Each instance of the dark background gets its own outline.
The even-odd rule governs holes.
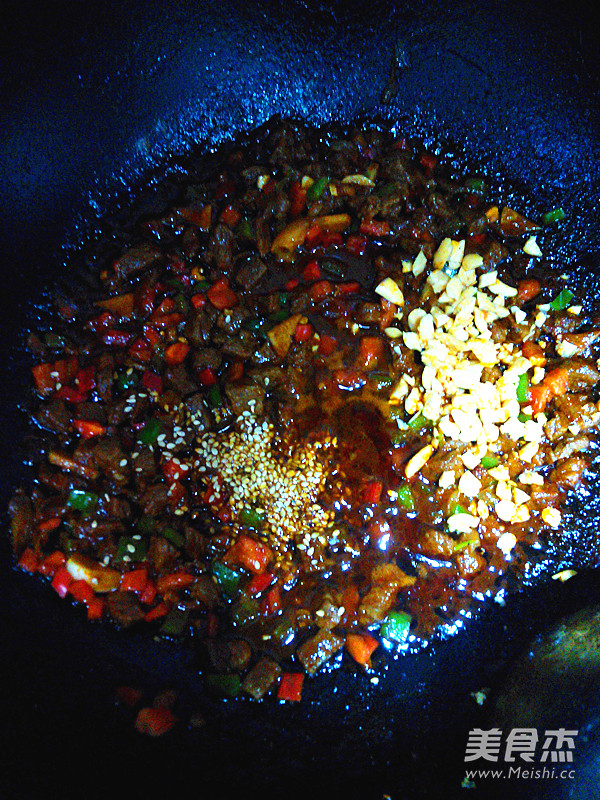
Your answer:
[[[0,497],[4,509],[13,487],[26,477],[21,447],[26,428],[18,408],[29,374],[22,348],[23,332],[44,314],[38,305],[58,277],[69,273],[70,254],[100,230],[102,217],[135,196],[140,177],[151,169],[168,170],[170,155],[184,153],[194,141],[219,142],[278,113],[316,121],[382,116],[408,133],[452,144],[458,161],[470,160],[533,215],[561,204],[569,222],[547,245],[590,303],[596,302],[599,286],[600,129],[598,27],[591,2],[469,2],[269,3],[108,2],[5,3],[0,78],[0,338],[2,345]],[[130,780],[140,796],[187,791],[204,800],[250,793],[286,797],[452,797],[459,793],[467,731],[475,725],[489,726],[489,719],[470,694],[483,686],[500,687],[509,667],[530,636],[561,615],[600,599],[595,569],[598,495],[592,482],[592,493],[574,504],[570,539],[552,561],[552,570],[575,563],[590,567],[563,587],[550,580],[545,570],[503,608],[488,609],[454,638],[390,665],[378,688],[361,678],[333,673],[312,681],[301,706],[206,703],[189,657],[173,648],[84,623],[81,613],[26,576],[11,570],[9,548],[3,540],[0,594],[0,708],[6,741],[0,749],[0,797],[126,796]],[[178,732],[160,741],[144,740],[132,731],[131,716],[114,706],[114,687],[129,681],[154,689],[176,685],[209,719],[203,730]],[[573,702],[564,725],[585,727],[587,744],[578,742],[578,779],[571,785],[487,786],[467,796],[595,797],[596,703],[588,698],[584,704]]]

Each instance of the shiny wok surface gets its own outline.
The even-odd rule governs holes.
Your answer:
[[[162,174],[195,139],[214,143],[279,113],[317,121],[383,116],[408,133],[454,144],[458,159],[478,163],[532,215],[561,204],[569,216],[568,234],[556,234],[560,263],[593,304],[600,290],[600,235],[597,206],[600,189],[599,63],[590,10],[585,3],[411,3],[329,4],[293,2],[248,5],[230,0],[219,4],[100,3],[14,4],[7,17],[3,66],[0,151],[2,397],[0,438],[5,455],[0,461],[3,508],[13,486],[26,476],[19,446],[27,428],[18,408],[28,373],[22,334],[42,313],[44,292],[66,275],[71,250],[107,226],[98,221],[135,193],[136,182],[151,168]],[[565,613],[598,601],[598,488],[593,478],[588,492],[574,503],[569,538],[531,575],[530,586],[502,607],[487,608],[461,632],[417,655],[392,662],[378,685],[341,671],[316,677],[300,706],[210,703],[200,696],[198,674],[187,652],[84,622],[80,614],[26,576],[11,571],[7,543],[2,543],[0,648],[4,652],[2,698],[12,731],[0,780],[2,797],[70,796],[80,789],[77,776],[82,768],[105,793],[120,789],[114,770],[124,764],[153,797],[163,781],[181,793],[191,785],[202,800],[237,796],[249,788],[292,798],[308,792],[314,797],[447,797],[459,792],[468,729],[487,725],[486,713],[470,695],[483,686],[496,687],[529,637]],[[113,708],[114,688],[126,682],[158,688],[175,685],[198,702],[209,723],[203,728],[154,742],[133,733],[130,716]],[[584,769],[583,747],[579,786],[526,786],[529,796],[588,796],[598,776]],[[592,763],[596,708],[586,708],[564,724],[589,726]],[[550,580],[549,574],[574,563],[588,569],[564,586]],[[489,798],[499,789],[493,785],[480,790]]]

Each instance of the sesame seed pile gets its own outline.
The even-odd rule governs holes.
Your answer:
[[[246,509],[253,508],[265,518],[262,533],[268,540],[280,565],[290,563],[294,546],[310,555],[312,542],[318,540],[322,543],[324,532],[334,521],[334,511],[326,510],[317,500],[325,489],[330,471],[328,452],[335,446],[335,439],[328,438],[312,443],[289,444],[280,437],[271,423],[260,420],[249,411],[245,411],[237,420],[235,429],[224,434],[204,433],[198,437],[196,452],[202,465],[199,470],[217,473],[230,491],[228,502],[234,518]]]
[[[531,406],[517,398],[517,385],[524,374],[531,385],[539,384],[545,377],[545,358],[525,358],[520,344],[494,342],[491,329],[496,321],[507,318],[526,329],[522,341],[534,340],[547,317],[548,306],[537,306],[533,317],[509,301],[517,295],[517,289],[499,280],[496,270],[482,271],[483,259],[479,254],[465,254],[465,242],[446,238],[441,243],[430,266],[422,250],[413,262],[404,263],[403,270],[416,276],[425,273],[426,308],[415,308],[404,318],[401,307],[396,317],[404,322],[385,330],[398,357],[405,347],[418,353],[423,367],[419,379],[405,373],[391,391],[389,403],[403,406],[406,417],[422,415],[433,423],[432,439],[407,462],[405,473],[409,479],[418,474],[432,456],[444,438],[469,445],[462,457],[464,471],[446,470],[439,479],[440,489],[455,487],[471,501],[467,511],[452,514],[447,521],[450,530],[458,534],[473,531],[492,513],[503,523],[526,522],[530,517],[528,486],[545,482],[542,475],[531,468],[511,478],[507,466],[500,463],[487,473],[495,480],[495,502],[490,503],[478,498],[483,485],[474,472],[487,454],[502,456],[501,437],[513,442],[519,458],[526,465],[534,459],[544,439],[544,426],[548,420],[544,413],[533,414]],[[399,305],[400,287],[388,278],[387,285],[380,284],[375,291]],[[551,527],[559,527],[561,520],[560,510],[548,507],[542,513],[543,520]],[[517,541],[508,533],[504,546],[509,551]],[[579,313],[574,306],[570,313]]]

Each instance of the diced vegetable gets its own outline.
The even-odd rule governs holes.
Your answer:
[[[301,699],[304,677],[304,673],[282,673],[277,695],[279,700],[294,702],[299,702]]]
[[[544,213],[542,217],[544,224],[549,225],[562,220],[566,217],[565,211],[561,207],[557,207],[545,213]]]
[[[574,294],[568,289],[563,289],[550,303],[551,308],[556,311],[560,311],[568,308],[574,298]]]
[[[241,688],[241,679],[239,675],[235,674],[218,674],[210,673],[205,676],[205,685],[207,690],[212,693],[227,697],[235,697],[239,692]]]
[[[155,443],[163,430],[162,422],[155,418],[151,418],[146,422],[144,426],[140,431],[138,435],[139,440],[144,444],[150,445]]]
[[[98,563],[94,559],[79,553],[70,556],[66,562],[66,567],[70,574],[74,580],[84,580],[93,588],[95,592],[101,593],[110,592],[116,589],[119,585],[121,578],[121,573],[116,570]]]
[[[393,611],[388,613],[380,628],[380,632],[382,637],[391,641],[402,643],[408,638],[411,623],[411,619],[410,615],[402,611]]]
[[[95,493],[78,489],[72,489],[67,499],[68,506],[73,509],[84,512],[91,510],[97,506],[99,498]]]
[[[348,651],[357,663],[366,666],[370,664],[371,655],[379,645],[379,641],[369,634],[351,634],[346,637],[346,647]]]
[[[405,509],[410,511],[414,511],[416,507],[413,496],[410,486],[404,484],[399,487],[398,492],[398,501],[401,506]]]
[[[529,402],[528,401],[529,379],[527,374],[523,372],[519,377],[516,390],[516,397],[520,404]]]
[[[240,582],[240,573],[234,570],[221,562],[217,561],[213,563],[212,572],[218,586],[225,595],[230,598],[234,597],[238,593]]]

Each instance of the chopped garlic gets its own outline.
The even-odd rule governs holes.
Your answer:
[[[561,523],[562,516],[559,510],[554,508],[546,508],[542,510],[541,515],[542,519],[546,524],[555,529],[559,527]]]
[[[375,288],[375,292],[385,299],[394,304],[400,306],[404,306],[404,295],[396,282],[392,278],[387,277]]]
[[[456,533],[467,533],[475,529],[479,525],[480,519],[476,516],[466,512],[454,513],[449,517],[447,522],[449,530]]]
[[[523,248],[523,250],[525,253],[534,257],[542,257],[542,252],[537,243],[536,239],[537,238],[533,236],[528,239]]]
[[[419,450],[408,462],[405,468],[405,477],[410,478],[417,474],[432,456],[434,451],[433,445],[429,444]]]

